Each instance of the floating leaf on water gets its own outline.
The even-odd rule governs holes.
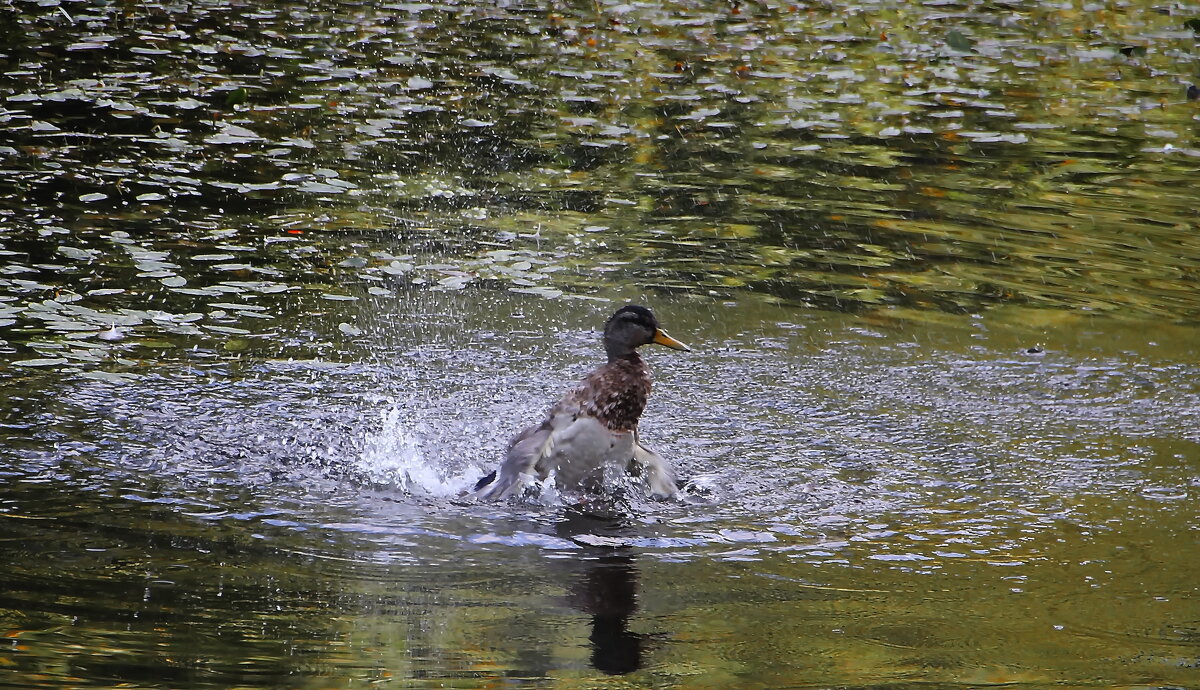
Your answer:
[[[59,246],[57,252],[71,259],[88,261],[94,258],[98,252],[95,250],[87,250],[69,246]]]
[[[221,132],[212,136],[206,138],[204,141],[211,144],[237,144],[261,141],[263,138],[253,131],[247,128],[231,124],[224,124]]]
[[[175,276],[165,277],[160,280],[162,284],[168,287],[181,287],[187,284],[187,280],[180,276],[176,275]]]
[[[234,327],[214,325],[203,325],[204,328],[211,331],[228,334],[237,335],[248,335],[252,333],[250,330]]]
[[[161,193],[151,192],[141,194],[136,197],[136,200],[145,202],[162,200],[167,197]]]
[[[465,127],[478,128],[484,128],[493,126],[495,124],[491,122],[486,122],[472,118],[467,118],[460,123]]]
[[[218,309],[229,309],[237,311],[265,311],[266,307],[259,305],[252,305],[235,303],[217,302],[211,302],[208,306]]]
[[[513,287],[508,289],[510,292],[535,295],[547,298],[556,298],[563,295],[563,291],[555,288],[545,287]]]
[[[299,192],[325,194],[325,193],[340,194],[345,193],[345,188],[340,186],[336,186],[322,182],[310,181],[300,185],[296,188]]]
[[[348,336],[357,336],[362,335],[363,331],[359,328],[347,322],[341,322],[338,326],[339,331]]]
[[[8,282],[14,286],[31,291],[40,291],[53,289],[53,286],[34,281],[19,279],[12,279]]]
[[[341,261],[338,265],[342,267],[357,268],[362,268],[366,266],[368,262],[366,258],[354,256]]]
[[[203,102],[193,98],[185,98],[164,104],[185,110],[192,110],[205,106]]]
[[[250,341],[238,338],[231,338],[224,343],[222,347],[225,351],[234,352],[238,352],[246,350],[249,347]]]
[[[417,76],[414,76],[409,78],[406,84],[406,88],[410,90],[421,90],[430,88],[434,86],[434,82]]]
[[[59,319],[53,321],[47,322],[46,326],[49,330],[56,331],[75,331],[79,332],[86,331],[95,331],[97,326],[67,319]]]
[[[227,261],[231,259],[235,259],[236,255],[225,253],[218,254],[201,254],[190,257],[192,260],[199,261]]]
[[[94,323],[107,325],[111,323],[111,315],[86,307],[78,305],[69,305],[64,307],[64,311],[78,317]]]
[[[972,52],[974,49],[975,42],[957,29],[953,29],[946,34],[946,44],[952,49],[959,52],[966,53]]]
[[[86,362],[97,362],[104,358],[103,354],[84,349],[76,349],[63,354],[65,357],[71,360]],[[77,337],[79,334],[71,334]]]
[[[97,337],[102,340],[107,341],[111,341],[113,342],[122,340],[126,337],[123,331],[115,326],[114,326],[109,329],[100,333]]]
[[[156,271],[168,269],[177,268],[176,264],[162,261],[157,258],[146,258],[145,255],[135,257],[136,261],[135,266],[139,271]]]
[[[116,317],[115,325],[138,325],[144,322],[150,316],[147,312],[138,310],[126,309],[123,308],[118,310],[120,315]]]
[[[55,358],[38,358],[25,360],[21,360],[12,362],[13,366],[30,367],[40,367],[55,366],[69,362],[66,358],[57,357]]]
[[[358,298],[353,296],[330,293],[324,293],[320,295],[320,297],[327,300],[336,301],[357,301]]]
[[[243,183],[235,185],[235,189],[239,192],[245,194],[260,191],[265,191],[277,189],[281,186],[279,182],[262,183]]]
[[[244,87],[239,87],[230,91],[226,94],[225,103],[226,106],[233,106],[245,103],[248,97],[248,90]]]
[[[382,267],[383,272],[390,275],[399,275],[413,270],[414,264],[397,261],[391,261],[390,263]]]
[[[516,81],[520,78],[516,74],[509,69],[500,67],[493,67],[489,66],[482,69],[483,73],[491,75],[506,81]]]
[[[78,198],[82,202],[89,203],[109,198],[107,194],[96,192],[82,195]]]
[[[448,276],[439,280],[438,283],[441,289],[448,290],[456,290],[461,289],[471,282],[472,278],[469,276]]]
[[[391,291],[377,286],[373,286],[368,289],[368,293],[372,295],[379,296],[392,296],[395,294]]]
[[[10,275],[20,273],[35,273],[38,271],[33,268],[16,264],[11,264],[0,268],[0,274]]]
[[[137,376],[133,374],[99,371],[88,371],[79,375],[82,378],[97,380],[113,383],[128,383],[136,380]]]
[[[120,111],[130,113],[140,113],[145,114],[149,112],[147,108],[137,105],[127,101],[106,101],[102,99],[97,101],[97,105],[109,107],[116,111]]]
[[[172,334],[188,336],[198,335],[203,334],[201,330],[195,326],[188,324],[182,324],[184,325],[167,326],[163,327],[164,332]]]

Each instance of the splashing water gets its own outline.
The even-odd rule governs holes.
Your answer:
[[[426,458],[420,436],[402,419],[401,408],[394,403],[381,413],[381,428],[366,439],[357,463],[367,479],[373,483],[390,486],[408,493],[416,493],[439,497],[453,497],[468,491],[482,471],[472,465],[457,473]]]

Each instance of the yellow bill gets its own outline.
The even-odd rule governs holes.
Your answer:
[[[652,342],[658,344],[674,349],[691,352],[690,348],[681,342],[673,338],[661,329],[657,329]]]

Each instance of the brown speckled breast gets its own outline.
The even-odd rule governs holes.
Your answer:
[[[626,356],[601,366],[589,374],[574,391],[560,403],[560,407],[565,404],[575,406],[579,413],[595,417],[613,431],[631,431],[635,428],[648,400],[652,385],[650,373],[644,362],[636,352]]]

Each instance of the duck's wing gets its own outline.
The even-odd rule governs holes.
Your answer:
[[[510,441],[505,458],[498,469],[481,478],[472,492],[474,496],[482,500],[497,500],[511,496],[532,479],[545,479],[550,469],[544,461],[553,453],[556,436],[562,429],[564,419],[572,419],[579,414],[580,398],[586,384],[586,378],[584,383],[566,395],[553,406],[541,423],[525,428]]]
[[[641,445],[635,434],[634,455],[630,467],[630,473],[641,477],[653,495],[662,498],[674,498],[678,493],[678,480],[675,471],[667,461],[655,452]]]
[[[538,463],[552,449],[552,430],[548,420],[539,425],[530,426],[518,434],[510,443],[505,459],[498,469],[482,478],[476,485],[473,492],[475,496],[483,500],[495,500],[508,497],[521,488],[529,478],[545,478],[539,475]]]

